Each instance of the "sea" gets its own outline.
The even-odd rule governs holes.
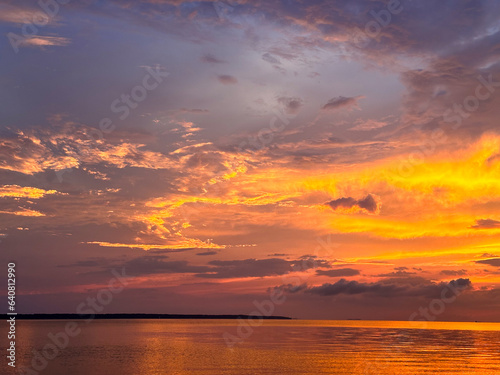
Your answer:
[[[4,356],[0,364],[0,374],[97,375],[145,375],[168,374],[196,375],[319,374],[500,374],[500,323],[400,322],[388,321],[246,320],[96,320],[90,321],[42,320],[36,321],[18,320],[16,326],[15,351],[15,368],[8,365],[9,344],[7,324],[0,327],[0,347]]]

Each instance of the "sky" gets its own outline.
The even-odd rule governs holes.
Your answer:
[[[154,0],[0,1],[0,263],[16,262],[18,312],[75,312],[78,305],[105,289],[116,272],[128,276],[126,285],[101,312],[249,314],[266,301],[274,314],[306,319],[478,320],[500,321],[500,136],[498,127],[500,82],[500,4],[497,0],[391,1],[374,0],[332,1],[246,0],[220,1]],[[456,298],[445,298],[445,292],[459,286]],[[430,309],[432,315],[426,318],[421,309]],[[6,285],[6,271],[0,277]]]

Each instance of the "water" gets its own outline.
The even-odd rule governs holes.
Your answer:
[[[500,324],[476,323],[429,323],[417,329],[414,323],[403,322],[347,321],[266,321],[261,327],[255,327],[246,339],[232,348],[228,347],[222,336],[226,332],[237,337],[238,320],[116,320],[110,321],[96,320],[87,324],[80,320],[81,333],[70,339],[67,347],[54,359],[47,361],[45,369],[28,374],[69,375],[215,374],[252,374],[482,374],[500,374]],[[49,341],[48,334],[61,332],[68,321],[17,321],[17,365],[30,366],[34,350],[41,351]],[[2,324],[0,348],[5,354],[7,335],[6,326]],[[1,374],[17,374],[19,369],[12,371],[3,360]]]

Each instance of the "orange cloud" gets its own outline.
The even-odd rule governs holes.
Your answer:
[[[46,215],[40,212],[33,210],[22,208],[18,211],[0,211],[0,214],[10,214],[18,216],[37,217],[39,217],[46,216]]]
[[[177,250],[198,248],[215,249],[221,249],[227,247],[224,245],[218,245],[213,243],[200,241],[195,239],[187,239],[174,243],[162,244],[164,245],[156,244],[133,244],[113,243],[96,241],[90,242],[85,242],[88,244],[93,244],[98,245],[102,247],[125,248],[140,249],[144,250],[161,249],[173,249]]]
[[[51,194],[62,194],[54,190],[45,190],[37,188],[31,187],[23,187],[16,185],[5,185],[0,187],[0,197],[8,197],[25,198],[38,199]]]

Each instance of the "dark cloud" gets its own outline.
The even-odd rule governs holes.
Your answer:
[[[154,256],[145,256],[133,259],[124,263],[121,267],[125,268],[127,274],[134,275],[160,274],[175,273],[193,273],[206,272],[210,270],[210,268],[205,266],[195,266],[191,265],[186,261],[181,260],[179,261],[164,261],[167,257],[163,255],[156,255]]]
[[[320,276],[339,277],[344,277],[355,276],[360,274],[360,271],[355,269],[349,268],[341,268],[343,269],[323,270],[318,270],[317,269],[316,274]]]
[[[283,45],[279,47],[272,47],[270,50],[271,53],[280,57],[286,60],[292,61],[298,58],[300,54],[297,50],[293,51],[287,48],[288,46]]]
[[[39,240],[23,243],[22,258],[34,265],[23,269],[33,286],[33,296],[45,297],[41,285],[57,288],[68,274],[68,284],[83,281],[72,275],[91,268],[108,270],[111,265],[126,266],[135,274],[188,273],[209,274],[214,278],[242,272],[240,276],[260,274],[276,275],[329,264],[314,257],[268,264],[254,259],[222,264],[194,265],[214,258],[192,257],[189,263],[152,255],[184,250],[152,250],[146,255],[137,249],[101,247],[82,242],[96,240],[118,243],[150,243],[161,243],[155,234],[161,229],[153,226],[151,235],[143,222],[113,233],[82,229],[79,222],[118,225],[119,220],[140,221],[158,211],[144,204],[152,197],[163,197],[171,203],[194,184],[189,175],[198,176],[202,187],[204,180],[222,170],[226,156],[211,161],[202,152],[176,157],[169,152],[184,145],[179,139],[157,142],[139,133],[149,133],[143,124],[151,122],[167,103],[188,117],[217,110],[217,103],[232,109],[234,102],[223,96],[228,90],[209,98],[217,74],[228,72],[250,84],[245,93],[251,94],[255,84],[266,85],[270,95],[280,95],[273,90],[287,82],[295,88],[288,94],[311,98],[309,88],[300,84],[310,71],[320,68],[325,82],[339,72],[323,68],[335,52],[338,57],[339,47],[346,47],[346,58],[361,61],[362,65],[402,59],[406,64],[392,64],[393,69],[385,69],[387,87],[357,76],[338,77],[334,90],[340,90],[353,80],[366,88],[370,111],[393,110],[384,106],[382,98],[390,98],[394,87],[405,104],[403,125],[418,120],[437,127],[445,109],[474,94],[479,73],[499,81],[500,34],[497,27],[500,4],[497,0],[402,1],[403,11],[392,18],[376,37],[368,38],[363,48],[349,49],[349,44],[355,45],[356,32],[373,19],[373,13],[386,10],[387,1],[360,0],[352,1],[241,1],[227,17],[237,16],[241,24],[221,19],[214,10],[214,1],[152,0],[111,0],[107,2],[94,2],[88,7],[71,1],[67,12],[61,12],[61,31],[71,35],[84,24],[114,17],[122,33],[85,48],[88,57],[98,56],[99,64],[88,64],[87,59],[71,59],[74,44],[60,49],[29,51],[28,58],[5,59],[6,69],[13,74],[3,76],[6,91],[2,121],[5,126],[45,124],[49,114],[67,112],[71,121],[79,118],[93,128],[103,116],[113,116],[108,107],[114,98],[139,83],[141,71],[135,67],[145,64],[164,63],[175,73],[124,122],[116,122],[118,129],[90,147],[80,124],[68,132],[33,134],[28,131],[2,136],[0,143],[1,178],[25,186],[64,189],[69,195],[48,197],[33,207],[48,216],[38,219],[7,216],[4,226],[12,226],[41,227],[56,238],[57,251]],[[340,165],[346,160],[352,165],[360,157],[371,159],[380,155],[364,151],[389,149],[397,153],[400,145],[379,143],[340,144],[345,135],[340,128],[337,133],[323,132],[316,139],[326,140],[317,149],[303,149],[298,139],[292,139],[298,150],[293,161],[305,170],[311,165]],[[397,268],[375,284],[385,288],[396,287],[414,293],[435,286],[418,278],[404,277],[412,274],[409,269]],[[475,136],[488,128],[496,132],[498,113],[490,110],[498,103],[498,89],[489,102],[481,102],[481,110],[469,114],[472,132]],[[343,92],[347,97],[334,97],[324,106],[325,110],[355,109],[360,91],[332,91],[315,105],[320,108],[331,97]],[[378,211],[379,205],[361,195],[329,202],[330,208],[356,207],[365,212]],[[207,141],[219,140],[218,123],[242,131],[234,119],[214,114],[213,124],[207,115]],[[500,268],[499,256],[485,254],[474,259],[492,274]],[[261,58],[268,63],[289,68],[288,77],[283,77],[267,66],[265,80],[253,65],[267,65]],[[499,221],[484,219],[466,224],[479,231],[499,227]],[[272,157],[281,148],[276,137],[268,158],[261,158],[270,168],[275,161],[286,163],[284,158]],[[343,287],[351,291],[366,287],[372,295],[379,293],[373,284],[360,283]],[[75,168],[61,183],[55,180],[54,169]],[[124,38],[135,44],[127,56],[118,52]],[[242,60],[251,55],[256,61],[247,61],[241,66],[224,65],[221,57],[230,61]],[[99,180],[83,170],[90,165],[107,180]],[[215,40],[220,41],[217,53],[202,55]],[[45,277],[54,264],[67,264],[56,269],[62,276]],[[88,252],[115,257],[108,262],[93,259]],[[137,137],[121,131],[132,126],[141,127]],[[288,102],[288,111],[302,111],[303,104]],[[221,84],[237,83],[236,77],[219,76]],[[246,25],[256,26],[255,19],[263,22],[262,34]],[[332,156],[318,154],[325,145],[332,149]],[[67,90],[63,82],[74,82],[79,90]],[[270,246],[263,244],[255,252],[266,255]],[[191,249],[202,256],[214,252],[201,249]],[[308,286],[289,287],[288,291],[304,291]],[[392,86],[398,74],[404,87]],[[308,65],[307,58],[315,59],[317,54],[319,64]],[[118,193],[107,193],[107,187],[123,189]],[[168,53],[157,53],[160,42]],[[12,237],[10,231],[8,237],[2,237],[3,246]],[[219,69],[207,75],[206,67]],[[56,25],[51,25],[51,33],[57,35]],[[241,101],[241,94],[227,98]],[[413,70],[405,72],[408,60]],[[443,270],[442,275],[449,273],[462,271]],[[194,207],[188,203],[178,210]],[[178,43],[187,46],[179,52]],[[295,68],[298,78],[291,78]],[[327,201],[323,194],[318,202]],[[279,84],[276,78],[287,78]],[[199,212],[200,221],[207,219]],[[57,227],[63,220],[66,227]]]
[[[403,267],[395,267],[394,270],[396,272],[392,272],[383,274],[376,275],[379,277],[384,277],[399,278],[403,278],[417,274],[414,272],[410,272],[408,271],[408,267],[401,266]]]
[[[362,98],[361,96],[353,97],[348,97],[340,96],[331,99],[321,108],[324,110],[336,110],[344,108],[349,109],[357,108],[358,106],[358,100]]]
[[[318,258],[318,256],[316,255],[306,254],[301,256],[300,255],[299,259],[303,259]]]
[[[481,220],[477,220],[475,225],[471,226],[471,228],[478,229],[489,229],[500,228],[500,221],[495,220],[491,219],[479,219]]]
[[[327,283],[320,286],[310,287],[304,290],[307,293],[315,294],[323,296],[333,296],[343,294],[349,295],[366,294],[372,294],[384,297],[409,296],[422,296],[430,298],[434,298],[439,297],[443,289],[447,287],[452,287],[461,290],[470,289],[472,285],[469,279],[461,279],[453,280],[448,283],[431,283],[425,282],[424,284],[414,285],[393,282],[389,283],[376,282],[372,283],[363,283],[355,281],[349,281],[342,279],[333,284]]]
[[[186,261],[166,261],[169,257],[166,255],[157,255],[152,252],[142,256],[133,258],[125,261],[115,258],[111,258],[107,259],[103,258],[94,260],[78,261],[72,264],[60,266],[58,267],[93,267],[97,269],[88,273],[93,275],[102,274],[106,274],[115,269],[124,269],[126,274],[133,276],[156,274],[185,273],[197,273],[210,271],[212,267],[191,265]]]
[[[202,256],[208,256],[215,255],[218,253],[215,251],[208,251],[204,252],[198,253],[195,255]]]
[[[217,64],[226,63],[226,61],[222,60],[221,60],[217,58],[211,54],[206,54],[201,57],[201,61],[205,63],[213,63]]]
[[[463,276],[467,275],[467,271],[463,269],[461,270],[442,270],[440,273],[440,274],[448,276]]]
[[[325,204],[329,205],[334,211],[341,208],[348,209],[356,207],[365,212],[374,214],[380,212],[380,205],[370,193],[364,199],[358,200],[351,197],[345,197],[330,201]]]
[[[235,84],[238,82],[236,78],[230,75],[219,75],[218,78],[219,82],[226,85]]]
[[[495,258],[491,259],[487,259],[478,261],[475,262],[481,264],[485,264],[496,267],[500,267],[500,258]]]
[[[307,257],[294,260],[286,260],[278,258],[264,259],[224,260],[214,260],[209,262],[205,265],[195,265],[183,260],[167,261],[168,256],[150,252],[145,255],[124,261],[119,259],[107,259],[83,261],[79,261],[69,265],[59,266],[62,267],[94,267],[98,270],[89,273],[94,274],[108,273],[114,269],[125,269],[127,274],[134,276],[151,274],[192,273],[197,277],[215,279],[234,278],[261,277],[283,275],[294,272],[302,272],[312,269],[330,267],[330,263],[325,260],[312,257]],[[217,255],[216,251],[209,250],[195,255],[202,256]]]
[[[303,100],[301,98],[295,97],[280,97],[276,100],[285,108],[286,113],[295,114],[299,111],[303,104]]]
[[[323,296],[332,296],[342,294],[350,294],[348,295],[367,293],[372,293],[389,296],[401,294],[407,289],[403,286],[391,284],[386,285],[379,283],[362,283],[355,281],[349,281],[342,279],[333,284],[328,283],[315,287],[311,287],[307,289],[307,293],[317,294]]]
[[[338,137],[333,137],[333,136],[328,138],[328,141],[335,144],[343,144],[347,142],[346,140]]]
[[[57,267],[96,267],[100,265],[101,263],[97,261],[91,260],[87,260],[85,261],[78,261],[72,264],[66,265],[60,265]]]

